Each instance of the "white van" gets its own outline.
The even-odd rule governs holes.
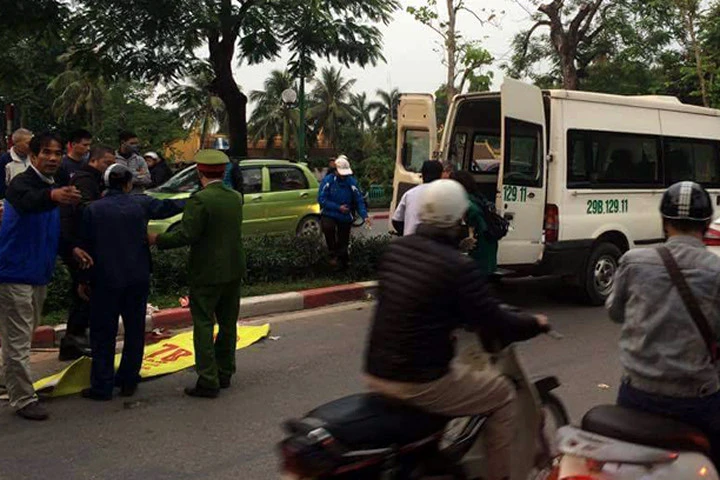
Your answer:
[[[422,181],[418,172],[425,159],[434,158],[471,172],[488,199],[496,198],[498,211],[511,223],[511,232],[500,242],[498,260],[500,271],[514,275],[558,275],[578,286],[589,304],[601,304],[611,291],[619,257],[630,248],[663,242],[659,205],[664,188],[677,181],[692,179],[707,187],[716,204],[720,206],[720,111],[687,105],[672,97],[633,97],[560,90],[544,92],[533,86],[508,78],[498,93],[466,93],[453,99],[438,147],[433,95],[416,94],[402,95],[398,108],[398,144],[392,212],[405,192]]]

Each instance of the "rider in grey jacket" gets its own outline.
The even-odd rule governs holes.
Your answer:
[[[621,259],[614,290],[606,303],[611,319],[623,325],[620,342],[620,359],[624,369],[624,376],[618,399],[620,405],[676,418],[705,432],[713,446],[713,459],[720,459],[720,411],[720,383],[716,366],[701,333],[692,318],[670,276],[657,249],[637,249],[629,252]],[[720,258],[705,249],[702,239],[714,215],[710,197],[700,185],[692,182],[682,182],[669,187],[663,198],[661,208],[664,229],[669,238],[665,245],[674,258],[716,337],[720,329]]]

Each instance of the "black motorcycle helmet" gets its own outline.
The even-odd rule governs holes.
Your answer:
[[[706,190],[700,185],[694,182],[688,181],[683,181],[674,184],[667,189],[664,194],[662,199],[660,208],[663,218],[670,220],[686,221],[693,222],[707,222],[711,220],[713,216],[713,207],[711,199]]]

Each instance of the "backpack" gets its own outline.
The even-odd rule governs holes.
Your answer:
[[[504,218],[497,213],[496,205],[483,198],[476,198],[478,206],[480,207],[481,213],[488,229],[482,234],[489,240],[494,241],[498,241],[507,235],[511,224]]]

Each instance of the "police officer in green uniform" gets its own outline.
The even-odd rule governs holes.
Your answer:
[[[168,233],[150,236],[150,244],[156,244],[160,250],[191,246],[188,267],[188,280],[190,288],[190,306],[194,328],[194,344],[196,359],[196,369],[199,377],[195,386],[186,388],[185,393],[190,396],[212,398],[217,397],[221,388],[228,388],[235,369],[235,353],[241,282],[245,272],[245,257],[242,242],[242,195],[224,185],[222,180],[229,158],[222,152],[215,150],[201,150],[196,155],[195,160],[202,189],[191,197],[186,204],[180,228]],[[215,321],[220,325],[217,338],[213,342],[213,333]]]

